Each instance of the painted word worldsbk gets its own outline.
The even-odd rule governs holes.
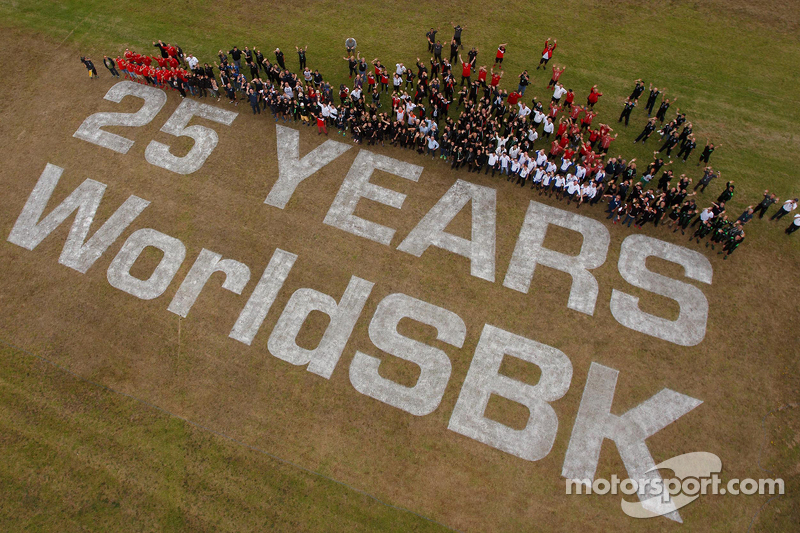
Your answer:
[[[447,428],[525,460],[537,461],[551,452],[559,420],[550,404],[566,395],[572,379],[572,361],[557,349],[486,323]],[[350,382],[357,391],[416,416],[428,415],[438,408],[451,375],[451,362],[445,351],[401,335],[396,327],[404,317],[436,328],[438,340],[460,348],[466,339],[466,324],[455,312],[398,292],[382,299],[370,321],[367,333],[376,348],[420,366],[420,376],[410,388],[379,375],[380,359],[357,350],[349,368]],[[666,388],[621,416],[610,414],[619,371],[592,362],[563,464],[562,476],[569,479],[594,479],[603,439],[614,440],[631,479],[661,479],[644,440],[703,402]],[[572,278],[568,308],[593,316],[599,285],[590,271],[604,264],[611,240],[607,227],[593,219],[531,201],[503,282],[505,288],[528,293],[536,264],[566,272]],[[613,316],[622,326],[678,345],[693,346],[704,340],[708,309],[707,298],[696,286],[649,271],[644,264],[649,256],[682,265],[687,278],[710,284],[713,270],[707,259],[696,251],[634,233],[623,240],[617,268],[624,279],[632,285],[676,301],[681,309],[677,320],[669,320],[641,311],[637,298],[614,288],[609,304]],[[46,208],[64,170],[49,163],[39,178],[7,240],[31,251],[75,212],[74,219],[58,262],[84,274],[151,203],[132,194],[89,238],[89,232],[107,185],[88,178],[45,216]],[[337,365],[375,283],[353,275],[339,299],[311,288],[300,288],[291,295],[267,341],[268,351],[276,357],[329,380]],[[398,250],[419,257],[432,245],[467,258],[472,276],[495,282],[496,190],[458,179],[399,245]],[[354,215],[357,204],[363,198],[401,210],[406,195],[370,182],[374,169],[417,183],[423,167],[360,149],[329,209],[323,223],[388,246],[396,230]],[[130,234],[107,269],[109,284],[144,301],[157,298],[169,288],[186,257],[185,243],[154,228],[141,228]],[[204,126],[187,126],[193,115],[231,126],[237,114],[184,99],[161,130],[174,135],[192,137],[196,143],[185,157],[175,157],[166,145],[152,141],[145,152],[146,161],[176,173],[189,174],[201,168],[217,144],[217,132]],[[269,209],[284,209],[300,183],[353,147],[330,139],[300,159],[298,131],[276,125],[279,175],[265,201]],[[85,120],[74,136],[125,154],[134,142],[101,129],[103,125],[141,126],[152,120],[167,101],[162,90],[122,81],[110,89],[105,98],[118,103],[126,95],[142,98],[146,104],[136,113],[96,113]],[[250,346],[299,256],[276,248],[230,331],[229,338]],[[224,273],[223,288],[240,295],[252,278],[249,266],[202,248],[166,309],[185,318],[213,273]],[[483,416],[492,393],[524,405],[531,412],[525,428],[517,430]],[[572,256],[547,249],[542,244],[550,224],[578,232],[584,237],[579,255]],[[331,319],[316,349],[299,347],[296,337],[312,311],[324,312]],[[534,386],[500,374],[500,365],[507,355],[539,366],[542,378]],[[148,280],[137,278],[129,270],[148,246],[164,253]],[[470,240],[449,233],[444,230],[469,202],[472,207]],[[646,489],[638,495],[644,506],[658,505],[650,511],[681,521],[673,503],[650,497]]]

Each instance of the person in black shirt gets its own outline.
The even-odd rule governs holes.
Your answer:
[[[706,144],[702,153],[699,159],[697,166],[698,166],[702,163],[708,164],[710,156],[717,147],[712,143],[707,140],[707,144]]]
[[[453,38],[450,45],[450,55],[449,62],[453,65],[458,65],[458,52],[460,44]]]
[[[439,30],[432,27],[426,34],[427,41],[428,45],[428,51],[433,52],[436,41],[436,35]]]
[[[636,105],[636,99],[629,98],[624,102],[624,107],[619,118],[618,122],[625,120],[625,125],[627,126],[629,122],[630,116],[632,110]]]
[[[435,44],[433,45],[432,49],[434,56],[435,57],[437,61],[442,62],[442,57],[441,55],[443,46],[442,45],[441,41],[437,40]]]
[[[633,142],[635,144],[641,140],[644,144],[649,137],[656,128],[655,122],[655,118],[651,118],[645,126],[643,130],[640,134]]]
[[[665,119],[665,115],[670,106],[670,99],[662,99],[659,109],[656,114],[656,118],[663,123]],[[677,97],[672,100],[677,102]]]
[[[306,54],[308,46],[307,44],[304,48],[299,47],[295,47],[299,57],[300,70],[301,70],[305,69],[306,65]]]
[[[645,107],[648,113],[648,117],[650,117],[657,98],[660,93],[657,87],[654,89],[651,82],[650,87],[650,91],[647,102]]]
[[[696,146],[696,142],[693,136],[689,136],[685,143],[682,146],[677,156],[679,159],[683,153],[682,161],[685,163],[689,156]]]
[[[87,57],[80,56],[80,59],[87,69],[89,73],[91,79],[95,79],[98,75],[95,67],[92,61]]]
[[[466,26],[463,27],[459,25],[453,25],[451,21],[451,25],[452,25],[454,30],[454,34],[453,41],[457,42],[458,48],[462,46],[461,40],[461,36],[462,32],[466,27]]]
[[[104,65],[109,71],[113,77],[121,77],[116,69],[116,67],[114,61],[107,56],[104,56],[103,61]]]
[[[241,70],[241,66],[240,59],[241,61],[242,51],[235,45],[228,53],[232,58],[234,63],[239,70]]]
[[[280,48],[276,48],[274,52],[276,57],[276,60],[281,69],[282,70],[286,70],[284,58],[284,55]]]
[[[631,100],[638,100],[643,93],[645,89],[644,82],[640,79],[635,80],[635,86],[629,98]]]
[[[770,194],[768,190],[764,190],[764,196],[761,202],[755,207],[755,212],[761,220],[769,207],[773,204],[779,201],[779,199],[774,193]]]
[[[161,55],[162,59],[167,59],[169,56],[166,47],[163,42],[161,40],[157,41],[153,41],[153,46],[159,48]]]

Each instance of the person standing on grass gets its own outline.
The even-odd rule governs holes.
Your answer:
[[[548,38],[545,42],[544,47],[540,61],[539,65],[537,65],[537,70],[540,68],[546,68],[547,64],[552,57],[555,49],[557,45],[557,40],[553,38],[551,44],[551,38]]]
[[[653,87],[652,82],[650,85],[650,90],[647,102],[646,103],[645,108],[647,111],[649,118],[652,114],[654,105],[660,93],[659,89],[657,87]]]
[[[597,102],[600,96],[604,95],[597,90],[597,85],[593,85],[591,89],[589,94],[587,98],[587,106],[589,109],[593,109],[593,107]]]
[[[645,89],[644,83],[642,79],[638,79],[635,81],[635,85],[629,98],[631,100],[638,101]]]
[[[276,60],[282,71],[286,70],[285,63],[284,53],[279,49],[281,48],[276,48],[274,52],[276,57]]]
[[[499,66],[500,69],[503,69],[502,64],[508,43],[503,43],[498,46],[498,49],[496,53],[495,66]]]
[[[646,142],[649,137],[656,128],[656,119],[651,117],[648,121],[643,130],[639,135],[633,142],[635,144],[640,141],[642,141],[642,143]]]
[[[618,122],[625,121],[625,126],[628,126],[629,121],[631,113],[633,109],[636,105],[636,100],[629,97],[624,103],[624,106],[619,118]]]
[[[767,190],[765,190],[761,202],[755,207],[755,211],[758,215],[759,219],[762,219],[769,207],[780,200],[773,192],[772,194]]]
[[[697,166],[698,166],[702,163],[708,165],[710,157],[713,152],[717,148],[722,145],[716,146],[707,139],[707,141],[703,151],[699,159]]]
[[[552,72],[551,79],[548,84],[547,88],[555,87],[559,80],[560,76],[564,71],[565,67],[560,68],[553,64],[552,68]]]
[[[771,220],[780,220],[784,216],[797,208],[798,202],[798,198],[785,201],[781,208],[769,219]]]
[[[295,47],[299,57],[299,62],[300,70],[306,69],[306,53],[308,48],[308,44],[303,48],[296,46]]]
[[[707,166],[704,170],[704,174],[702,178],[698,182],[698,183],[694,188],[695,192],[698,188],[702,187],[700,192],[703,192],[713,179],[719,177],[720,172],[714,172],[711,166]]]
[[[462,46],[461,39],[462,31],[467,28],[465,27],[467,26],[454,25],[451,21],[452,28],[453,26],[454,32],[453,41],[456,43],[459,48]]]
[[[789,226],[785,231],[786,234],[789,235],[796,231],[800,228],[800,214],[795,214],[792,222]]]
[[[663,124],[667,110],[669,109],[671,103],[669,99],[663,98],[659,108],[656,114],[656,118]],[[677,97],[672,100],[672,102],[677,101]],[[681,111],[678,109],[678,114]]]
[[[450,45],[450,52],[449,63],[455,65],[457,64],[459,55],[459,48],[460,44],[454,39],[452,39]]]
[[[427,44],[429,52],[433,52],[434,46],[436,42],[436,35],[439,30],[438,28],[434,29],[432,26],[426,34]]]

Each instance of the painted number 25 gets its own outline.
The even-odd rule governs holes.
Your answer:
[[[187,126],[192,117],[196,116],[229,126],[239,113],[221,109],[185,98],[160,130],[173,136],[188,136],[194,140],[194,145],[187,155],[178,157],[169,152],[169,146],[154,140],[150,142],[145,151],[145,160],[154,165],[181,174],[189,174],[200,169],[218,143],[218,134],[212,129],[199,125]],[[104,131],[100,127],[115,125],[133,127],[145,126],[156,116],[166,103],[167,97],[162,90],[128,81],[123,81],[114,85],[103,98],[118,103],[126,96],[134,96],[144,100],[144,105],[135,113],[122,113],[100,112],[87,117],[73,136],[124,154],[128,152],[135,141]]]

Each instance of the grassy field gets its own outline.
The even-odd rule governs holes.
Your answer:
[[[768,187],[783,199],[800,195],[794,159],[800,147],[795,76],[800,59],[797,5],[772,3],[556,3],[511,2],[489,10],[484,3],[466,3],[445,14],[438,5],[418,2],[341,3],[141,2],[136,7],[104,1],[1,1],[6,95],[0,102],[0,141],[4,146],[0,232],[7,236],[46,162],[67,169],[50,204],[55,205],[87,177],[109,184],[97,218],[103,220],[132,193],[153,203],[85,276],[58,264],[67,223],[32,252],[2,240],[0,295],[0,450],[0,530],[313,530],[415,530],[522,531],[591,529],[729,531],[764,531],[792,531],[800,520],[800,432],[796,293],[800,240],[783,234],[785,225],[756,220],[747,225],[747,241],[726,263],[713,254],[714,284],[701,287],[711,306],[706,338],[699,346],[683,348],[629,331],[615,322],[607,306],[613,287],[640,296],[643,310],[677,316],[675,303],[626,285],[616,270],[620,241],[634,231],[612,226],[608,261],[594,272],[601,286],[594,317],[567,310],[568,276],[539,267],[528,295],[470,277],[466,261],[437,248],[415,258],[394,249],[456,179],[447,166],[398,149],[369,147],[373,151],[426,167],[418,185],[377,173],[373,181],[409,195],[401,212],[362,201],[355,214],[398,229],[389,248],[321,224],[357,150],[353,149],[320,171],[312,187],[301,187],[283,212],[262,204],[277,176],[274,122],[244,107],[201,171],[187,177],[148,165],[142,156],[148,139],[176,142],[157,130],[179,103],[175,93],[153,123],[124,133],[137,143],[124,157],[71,137],[85,117],[99,110],[133,111],[137,104],[102,100],[112,81],[98,59],[129,48],[149,50],[152,39],[172,41],[206,62],[233,45],[286,50],[288,66],[296,67],[295,45],[309,45],[309,62],[337,86],[346,79],[342,39],[354,35],[363,55],[410,64],[423,55],[425,28],[434,25],[449,39],[449,19],[466,26],[463,42],[479,48],[478,64],[491,64],[496,44],[509,41],[503,88],[525,67],[535,76],[526,96],[546,97],[548,76],[534,71],[545,37],[559,38],[554,63],[568,67],[562,79],[582,99],[594,83],[602,90],[598,118],[621,133],[611,151],[648,162],[648,149],[630,144],[645,122],[642,105],[634,111],[629,129],[615,123],[623,100],[638,76],[666,88],[694,124],[700,146],[707,137],[721,145],[711,162],[738,186],[730,211],[736,216]],[[765,505],[767,497],[703,497],[680,511],[685,524],[630,520],[619,511],[619,497],[566,498],[560,470],[591,361],[621,370],[613,411],[621,414],[666,387],[702,400],[704,404],[646,441],[657,462],[688,451],[712,451],[722,458],[726,478],[766,477],[762,467],[786,480],[788,494]],[[445,429],[485,322],[561,349],[575,369],[569,393],[553,405],[560,421],[555,446],[541,462],[526,462]],[[142,302],[109,286],[105,270],[129,232],[147,226],[182,239],[189,253],[175,280],[181,280],[202,247],[242,261],[258,276],[276,247],[298,254],[299,260],[252,347],[226,337],[254,281],[239,297],[211,283],[183,322],[166,310],[178,282],[157,300]],[[435,331],[402,323],[401,332],[447,351],[454,372],[439,409],[417,418],[361,395],[351,387],[346,370],[356,350],[376,354],[366,330],[380,298],[400,291],[456,312],[467,323],[467,340],[460,350],[436,341]],[[352,274],[377,283],[332,379],[325,380],[270,356],[265,341],[293,290],[308,286],[339,297]],[[529,199],[508,183],[460,173],[458,177],[498,189],[497,275],[502,281]],[[527,410],[493,397],[486,415],[514,427],[525,425]],[[420,372],[414,366],[383,353],[381,375],[411,385]],[[621,475],[625,469],[612,442],[604,442],[597,476]],[[569,232],[552,230],[545,244],[573,254],[581,244]],[[327,322],[314,316],[301,331],[300,345],[315,347]],[[91,84],[77,58],[79,52],[93,55],[102,79]],[[650,229],[645,234],[703,251],[675,234]],[[510,365],[503,372],[520,380],[536,381],[530,368]],[[678,265],[648,261],[649,268],[680,279]],[[447,230],[467,237],[469,218],[462,212]],[[31,355],[36,354],[128,398],[65,373]],[[321,143],[314,134],[301,132],[301,155]],[[676,172],[699,178],[697,166],[675,162]],[[134,266],[144,275],[159,259],[150,256]],[[722,184],[715,182],[697,204],[715,199]],[[600,208],[580,213],[605,221]]]

